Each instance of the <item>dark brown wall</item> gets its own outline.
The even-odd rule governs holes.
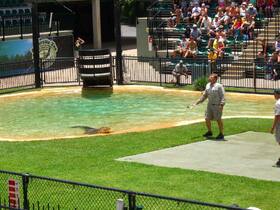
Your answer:
[[[54,11],[54,20],[60,20],[61,29],[70,29],[74,31],[74,38],[79,36],[83,38],[88,43],[92,43],[93,38],[92,25],[92,11],[91,0],[87,0],[89,1],[66,2],[62,4],[53,2],[51,3],[40,3],[39,10],[49,13]],[[101,2],[101,24],[102,42],[105,42],[114,40],[114,25],[113,4],[113,0],[105,0]],[[68,8],[74,12],[72,13],[67,9]]]

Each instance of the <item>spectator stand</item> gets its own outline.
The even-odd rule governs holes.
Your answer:
[[[241,28],[234,29],[232,26],[236,18],[230,14],[230,9],[235,8],[238,12],[242,6],[237,4],[227,5],[221,9],[216,1],[212,1],[210,5],[208,5],[208,16],[213,19],[219,15],[218,9],[223,16],[221,17],[223,29],[224,37],[222,34],[222,39],[224,43],[223,56],[219,59],[220,65],[217,65],[224,70],[219,72],[226,72],[229,77],[236,75],[235,79],[253,75],[253,71],[258,71],[258,68],[252,68],[252,64],[257,56],[260,47],[257,43],[257,39],[265,39],[267,43],[267,55],[271,56],[274,50],[271,46],[275,40],[275,36],[279,30],[279,16],[278,8],[274,9],[273,14],[268,14],[268,13],[253,5],[246,4],[246,16],[242,17],[242,24]],[[182,7],[180,12],[175,12],[174,7],[170,7],[170,15],[167,17],[161,18],[157,15],[157,22],[160,22],[158,28],[153,28],[157,33],[152,34],[154,39],[154,47],[157,57],[169,58],[177,47],[179,41],[183,34],[188,36],[195,23],[200,27],[201,22],[187,18],[189,14],[184,14]],[[207,51],[209,48],[211,38],[209,31],[202,31],[198,41],[198,48],[197,55],[194,60],[207,58]],[[194,63],[201,63],[198,61],[192,62],[187,58],[187,66],[194,65]],[[175,21],[172,26],[169,20],[172,20],[172,16]],[[172,69],[174,63],[170,62],[171,67],[166,69]],[[231,17],[231,22],[227,22],[227,17]],[[167,13],[167,7],[164,8],[165,16]],[[180,14],[180,22],[178,22],[178,14]],[[219,33],[215,27],[214,33]],[[171,1],[160,1],[166,3]],[[191,3],[187,6],[193,7]],[[262,72],[258,77],[264,75]],[[176,10],[178,9],[177,5],[176,4]]]

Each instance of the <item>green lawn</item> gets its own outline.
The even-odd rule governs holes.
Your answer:
[[[137,154],[194,142],[202,140],[201,135],[205,130],[204,125],[201,123],[190,125],[145,132],[121,134],[117,135],[93,137],[63,140],[24,142],[0,142],[0,151],[1,169],[19,172],[27,172],[35,175],[46,176],[117,188],[178,197],[228,205],[236,203],[243,207],[256,206],[264,210],[280,210],[280,182],[261,181],[249,178],[225,175],[214,173],[152,166],[141,164],[115,161],[116,158]],[[234,134],[249,131],[259,131],[268,132],[273,120],[263,119],[230,119],[225,121],[225,131],[226,135]],[[217,134],[217,128],[215,127],[215,134]]]

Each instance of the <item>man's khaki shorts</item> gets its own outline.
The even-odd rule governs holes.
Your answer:
[[[207,109],[205,113],[205,118],[211,120],[220,120],[222,116],[222,111],[220,109],[219,105],[213,104],[208,104],[207,107]]]

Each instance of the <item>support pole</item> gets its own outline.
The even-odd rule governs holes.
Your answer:
[[[33,42],[33,61],[34,65],[35,81],[35,87],[37,88],[41,88],[41,83],[40,71],[40,67],[39,48],[39,41],[40,33],[39,35],[38,9],[38,5],[37,0],[33,0],[32,3],[32,24]]]
[[[93,47],[97,49],[100,49],[102,46],[101,29],[101,25],[100,8],[100,0],[92,0],[92,15],[93,33]]]
[[[123,83],[123,78],[122,59],[122,49],[121,38],[121,34],[120,15],[120,1],[118,0],[114,0],[114,6],[115,20],[114,24],[115,28],[115,33],[116,51],[116,69],[117,83],[118,85],[122,85]]]

